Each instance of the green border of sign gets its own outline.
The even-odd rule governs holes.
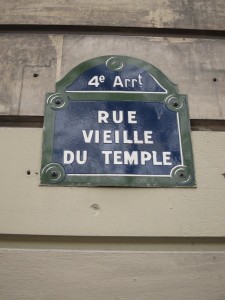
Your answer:
[[[195,180],[193,158],[190,130],[190,122],[188,109],[187,96],[178,94],[177,85],[173,84],[163,73],[151,64],[135,58],[123,56],[117,56],[104,56],[89,60],[82,63],[73,69],[60,81],[56,83],[56,93],[47,93],[45,111],[43,137],[42,152],[41,177],[41,185],[62,186],[108,186],[141,187],[195,187]],[[171,177],[144,176],[130,176],[126,175],[112,176],[105,176],[104,174],[97,176],[66,176],[63,167],[59,164],[52,162],[53,148],[54,123],[57,110],[66,108],[68,100],[75,101],[100,101],[104,100],[117,101],[140,101],[159,102],[164,103],[170,109],[177,112],[180,128],[180,133],[183,157],[183,164],[174,168],[171,173]],[[66,93],[66,88],[79,76],[91,67],[97,66],[106,62],[110,59],[113,63],[111,67],[116,69],[121,62],[127,64],[134,65],[143,69],[150,73],[168,92],[167,94],[154,94],[135,92],[130,93],[86,92],[81,92],[77,93],[73,92]]]

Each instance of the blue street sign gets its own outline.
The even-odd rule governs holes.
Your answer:
[[[193,160],[190,136],[190,126],[186,96],[177,94],[177,87],[173,84],[156,68],[142,61],[133,58],[117,56],[113,57],[102,57],[85,62],[74,69],[63,79],[57,85],[57,93],[47,95],[43,144],[41,184],[65,185],[96,186],[183,186],[195,186]]]
[[[180,142],[180,131],[178,117],[178,113],[169,110],[164,103],[150,102],[126,101],[121,102],[113,101],[69,101],[66,108],[56,113],[55,124],[53,152],[53,162],[61,164],[64,168],[66,174],[71,176],[80,174],[87,175],[100,174],[110,175],[127,174],[132,175],[163,176],[161,175],[169,176],[172,169],[177,166],[182,164],[182,154]]]

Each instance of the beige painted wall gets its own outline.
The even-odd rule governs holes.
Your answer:
[[[225,132],[192,132],[193,146],[197,183],[197,188],[99,188],[39,186],[39,178],[41,155],[42,129],[14,128],[0,128],[0,138],[3,142],[0,151],[1,176],[0,223],[1,233],[22,234],[30,234],[94,236],[204,236],[225,236],[225,179],[222,175],[225,171]],[[27,175],[28,169],[32,174]]]

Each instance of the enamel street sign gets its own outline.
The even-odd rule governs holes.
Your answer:
[[[79,65],[72,70],[60,81],[56,85],[56,93],[47,95],[44,122],[41,185],[80,186],[123,186],[154,187],[191,187],[195,186],[194,170],[187,99],[185,95],[178,94],[177,86],[170,82],[168,78],[152,65],[138,59],[122,56],[104,56],[87,61]]]

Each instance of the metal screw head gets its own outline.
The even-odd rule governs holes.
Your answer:
[[[123,70],[125,66],[125,62],[119,57],[112,57],[108,59],[107,58],[106,64],[107,68],[113,71],[121,71]]]
[[[58,174],[56,171],[52,171],[51,174],[52,177],[55,178],[59,175]]]
[[[58,98],[54,101],[56,105],[58,105],[62,104],[63,100],[64,99]]]
[[[183,185],[187,185],[192,180],[192,176],[189,171],[187,167],[185,166],[179,166],[173,169],[172,177],[178,185],[182,186]]]
[[[165,103],[168,109],[172,110],[173,111],[177,112],[181,110],[185,107],[185,97],[178,95],[171,95],[169,96],[165,99]]]
[[[174,108],[175,107],[178,107],[179,103],[175,100],[173,103]]]
[[[56,163],[51,163],[44,166],[44,167],[41,172],[41,183],[43,183],[47,184],[51,183],[55,184],[60,182],[64,180],[65,176],[65,172],[63,167],[60,164]]]

